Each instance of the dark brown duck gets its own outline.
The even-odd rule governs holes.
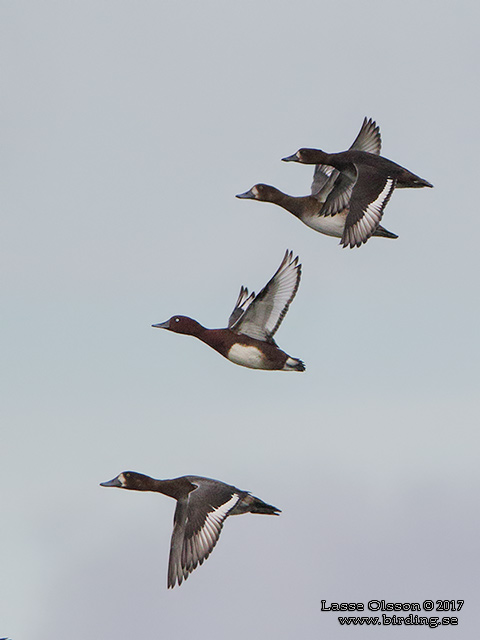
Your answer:
[[[204,477],[191,475],[165,480],[156,479],[143,474],[126,470],[110,481],[100,484],[105,487],[114,487],[138,491],[148,491],[164,494],[177,500],[170,550],[167,585],[169,589],[187,579],[191,572],[208,557],[218,541],[225,520],[228,516],[248,513],[278,515],[281,511],[247,492],[217,480]]]
[[[273,338],[281,323],[299,287],[301,272],[298,256],[294,258],[292,252],[287,250],[281,264],[272,278],[256,297],[254,292],[249,295],[247,288],[242,286],[227,328],[217,329],[207,329],[195,320],[186,316],[177,315],[162,323],[151,325],[156,328],[162,328],[174,332],[193,336],[205,343],[230,361],[245,367],[256,369],[290,371],[304,371],[305,367],[302,361],[290,356],[279,348]]]

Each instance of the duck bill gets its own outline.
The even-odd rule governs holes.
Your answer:
[[[122,486],[121,482],[120,481],[117,475],[117,477],[109,481],[104,482],[100,483],[100,486],[107,487],[117,487],[121,488]]]
[[[241,199],[255,199],[255,195],[254,195],[252,190],[250,190],[244,193],[238,194],[234,197]]]
[[[297,154],[295,153],[296,154],[282,158],[281,160],[285,162],[297,162],[298,160]]]
[[[169,321],[170,323],[169,319],[168,321],[162,323],[154,324],[151,326],[154,328],[158,328],[169,329]]]

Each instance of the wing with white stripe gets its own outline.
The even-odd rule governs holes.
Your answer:
[[[176,583],[180,584],[200,565],[207,559],[218,541],[225,519],[241,498],[241,492],[235,493],[233,486],[230,490],[227,484],[220,487],[207,487],[201,486],[190,493],[188,497],[183,503],[178,502],[175,517],[174,531],[172,537],[170,553],[168,577],[168,587],[173,588]]]
[[[380,223],[384,209],[388,202],[395,187],[395,179],[376,172],[373,168],[366,166],[357,167],[358,177],[352,193],[349,212],[347,216],[341,243],[344,247],[359,247],[372,235]]]
[[[288,310],[290,304],[295,296],[299,286],[301,274],[301,266],[298,261],[298,256],[293,259],[293,252],[287,250],[282,263],[272,278],[256,297],[236,323],[231,327],[232,331],[243,334],[256,339],[274,343],[273,336],[279,327]]]

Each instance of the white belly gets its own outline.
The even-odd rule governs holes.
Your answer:
[[[265,369],[265,358],[262,352],[257,347],[234,344],[230,349],[226,357],[231,361],[239,365],[256,369]]]
[[[346,215],[340,214],[332,216],[312,216],[302,221],[308,226],[316,231],[326,235],[340,238],[343,234],[345,223]]]

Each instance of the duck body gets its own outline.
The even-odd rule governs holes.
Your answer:
[[[292,252],[287,251],[279,268],[272,278],[257,296],[253,293],[249,295],[246,288],[242,286],[227,328],[209,329],[187,316],[173,316],[165,322],[153,325],[153,327],[194,336],[235,364],[253,369],[288,371],[305,371],[305,365],[301,360],[290,356],[279,348],[273,338],[285,315],[298,289],[301,275],[301,266],[298,262],[298,257],[294,258]]]
[[[200,338],[233,363],[249,368],[256,369],[290,371],[305,371],[305,366],[299,359],[293,358],[279,348],[275,342],[265,342],[246,335],[238,334],[228,329],[218,329],[214,330],[207,330],[205,338]]]
[[[170,550],[167,586],[171,588],[188,578],[191,572],[208,557],[218,541],[225,520],[228,516],[249,513],[278,515],[280,510],[245,491],[220,481],[201,476],[189,475],[167,480],[155,479],[149,476],[131,471],[124,471],[109,482],[100,483],[105,487],[114,487],[139,491],[149,491],[164,494],[177,500]]]
[[[291,357],[279,348],[274,341],[268,342],[235,332],[228,328],[210,329],[204,327],[194,320],[186,316],[174,316],[165,323],[152,325],[156,328],[162,328],[179,333],[183,333],[194,336],[212,348],[230,361],[241,366],[254,369],[291,371],[292,370],[303,371],[305,367],[301,361]]]

